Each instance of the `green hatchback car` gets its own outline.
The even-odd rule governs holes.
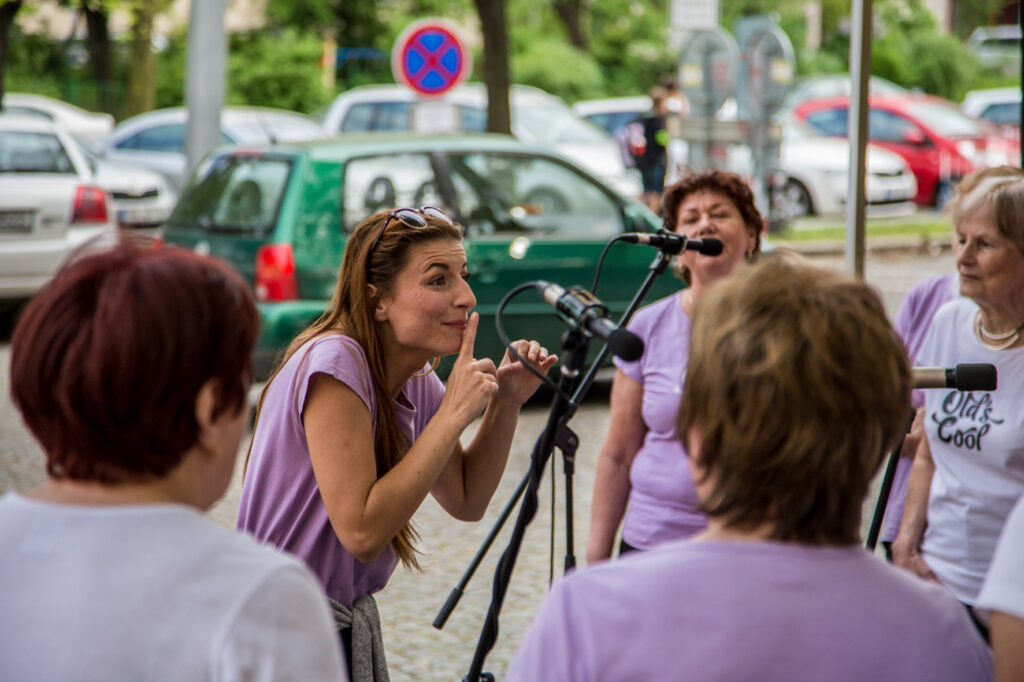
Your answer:
[[[193,176],[164,228],[164,242],[223,258],[252,284],[263,323],[254,359],[256,377],[266,377],[280,351],[327,306],[334,288],[348,234],[364,217],[391,207],[432,205],[443,209],[466,227],[465,247],[481,320],[475,354],[499,359],[504,349],[495,326],[495,314],[507,292],[526,281],[541,280],[590,290],[601,254],[609,240],[625,232],[650,232],[660,227],[657,216],[555,153],[499,135],[443,136],[372,136],[251,148],[224,148],[212,153]],[[657,254],[651,247],[616,242],[607,252],[596,294],[617,320],[637,292]],[[509,338],[535,338],[557,353],[565,325],[539,294],[527,291],[513,298],[501,313]],[[668,273],[657,279],[646,300],[650,302],[682,285]],[[589,346],[592,358],[602,346],[597,340]]]

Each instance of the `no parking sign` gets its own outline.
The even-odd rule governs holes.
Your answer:
[[[425,19],[413,23],[404,30],[395,43],[392,54],[392,68],[396,80],[423,96],[434,96],[441,95],[465,80],[471,70],[471,55],[460,40],[454,28],[447,22],[437,19]]]

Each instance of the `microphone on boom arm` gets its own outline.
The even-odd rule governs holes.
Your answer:
[[[662,229],[652,233],[626,233],[621,236],[619,240],[629,243],[650,245],[660,249],[666,253],[673,255],[678,254],[685,250],[696,251],[704,255],[715,256],[721,254],[723,247],[722,242],[715,238],[691,239],[679,234]]]
[[[983,363],[959,364],[953,367],[919,367],[911,369],[912,385],[914,389],[941,388],[953,388],[960,391],[991,391],[997,389],[997,372],[994,365]]]
[[[642,355],[644,347],[642,340],[630,331],[621,328],[608,317],[609,313],[608,308],[591,293],[579,287],[564,288],[557,284],[539,280],[534,283],[546,302],[553,306],[565,322],[574,327],[580,327],[592,335],[602,339],[606,342],[610,351],[626,361],[636,360]]]

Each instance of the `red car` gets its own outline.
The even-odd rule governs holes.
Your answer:
[[[920,94],[869,97],[869,142],[898,153],[906,160],[916,178],[918,190],[915,198],[916,204],[942,207],[951,196],[955,183],[966,174],[979,168],[1016,162],[1019,157],[1019,143],[1012,139],[993,134],[979,122],[967,117],[957,110],[954,104],[938,97]],[[827,135],[846,137],[849,96],[804,101],[795,108],[794,113]]]

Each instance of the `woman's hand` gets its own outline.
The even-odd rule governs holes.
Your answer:
[[[542,381],[517,359],[513,358],[507,349],[497,372],[498,389],[497,397],[517,406],[524,404],[537,389]],[[517,340],[511,344],[520,356],[543,374],[547,373],[557,360],[557,356],[551,354],[536,341]]]
[[[897,566],[913,573],[921,578],[935,582],[939,582],[937,578],[920,554],[918,548],[898,537],[892,546],[893,563]]]
[[[469,317],[459,353],[454,363],[446,384],[446,390],[440,409],[448,411],[461,429],[466,427],[483,411],[491,397],[499,391],[498,373],[492,360],[486,358],[479,360],[474,359],[473,354],[476,334],[479,322],[479,314],[474,312]]]

